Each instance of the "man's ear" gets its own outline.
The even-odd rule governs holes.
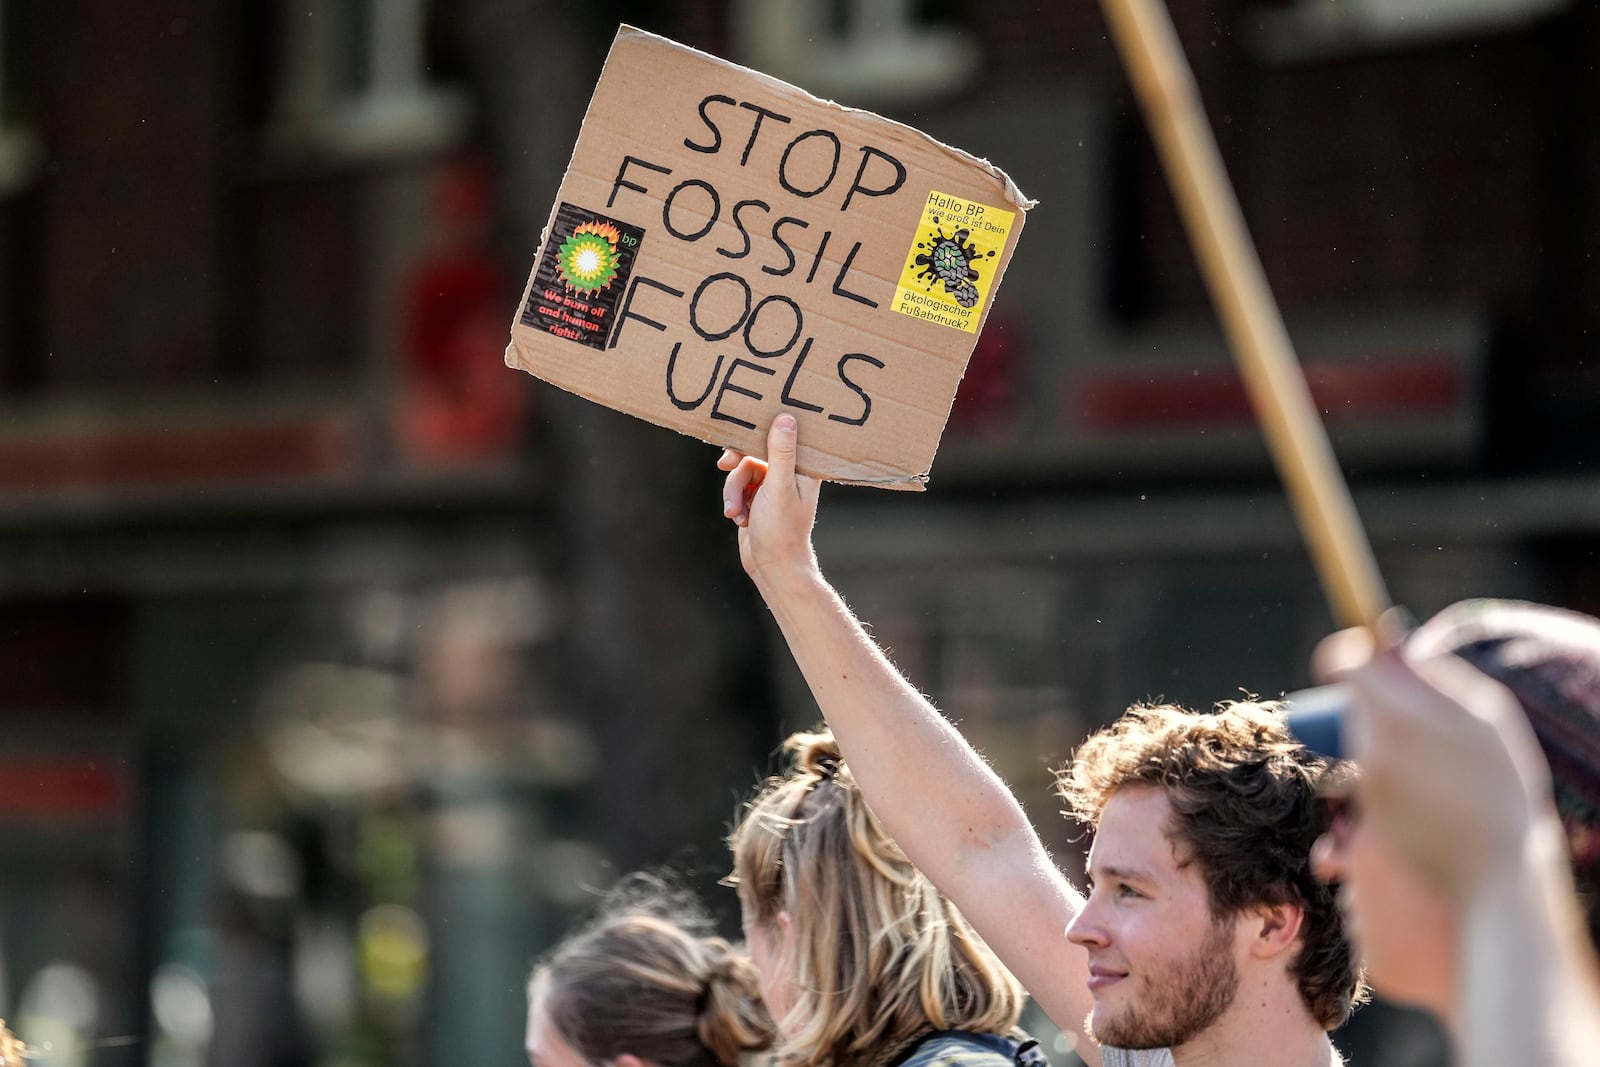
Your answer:
[[[622,1053],[612,1061],[615,1067],[650,1067],[642,1059],[630,1053]]]
[[[1300,905],[1286,903],[1273,905],[1259,905],[1249,912],[1250,946],[1251,955],[1263,959],[1276,956],[1295,947],[1298,943],[1304,918],[1304,908]]]

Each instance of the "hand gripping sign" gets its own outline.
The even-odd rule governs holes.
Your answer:
[[[505,362],[586,398],[718,445],[762,456],[767,425],[783,410],[802,420],[799,469],[830,480],[905,489],[923,488],[963,372],[1031,204],[1001,170],[901,124],[820,100],[788,84],[624,25],[610,49],[514,321]]]

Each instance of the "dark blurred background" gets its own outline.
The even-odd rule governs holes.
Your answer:
[[[501,364],[514,308],[611,36],[624,20],[911,124],[998,163],[1038,201],[972,360],[926,495],[829,488],[817,537],[823,564],[903,667],[995,758],[1071,870],[1083,848],[1054,810],[1047,771],[1130,700],[1158,696],[1196,704],[1305,685],[1308,651],[1333,625],[1234,374],[1167,189],[1096,5],[875,0],[166,2],[0,1],[0,1012],[59,1064],[257,1067],[521,1063],[523,982],[531,960],[619,871],[674,862],[728,915],[721,836],[784,732],[817,715],[738,565],[710,447],[562,395]],[[1421,616],[1466,595],[1522,596],[1600,613],[1600,258],[1600,11],[1563,0],[1184,0],[1171,5],[1232,178],[1395,598]],[[1437,1030],[1380,1004],[1337,1037],[1356,1067],[1445,1063]]]

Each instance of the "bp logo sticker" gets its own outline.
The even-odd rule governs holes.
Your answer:
[[[599,350],[605,348],[613,317],[644,236],[643,229],[564,202],[559,204],[520,319],[521,323]]]

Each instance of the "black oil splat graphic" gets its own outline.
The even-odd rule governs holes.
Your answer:
[[[918,243],[917,248],[928,248],[927,252],[916,256],[912,265],[923,268],[917,277],[929,280],[927,288],[930,292],[936,282],[943,282],[946,291],[964,308],[973,308],[977,303],[980,295],[974,283],[981,275],[972,264],[982,256],[994,257],[995,253],[992,249],[985,253],[969,242],[970,230],[958,228],[952,236],[946,236],[942,229],[943,221],[933,215],[936,228],[931,244]]]

